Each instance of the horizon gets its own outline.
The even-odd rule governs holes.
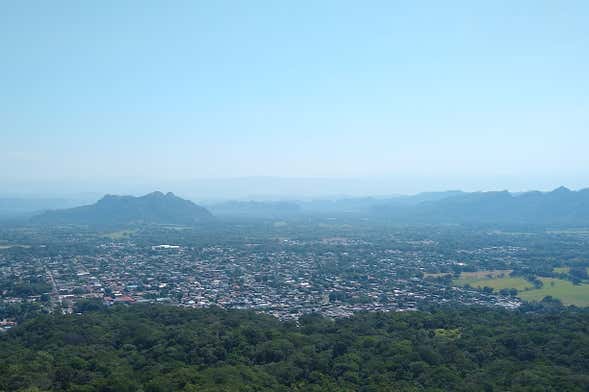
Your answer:
[[[236,179],[209,179],[200,181],[221,181],[223,190],[209,190],[205,192],[201,192],[189,185],[181,189],[173,189],[169,187],[151,187],[144,185],[121,191],[65,191],[54,193],[24,192],[0,192],[0,199],[8,199],[39,200],[43,199],[66,200],[82,203],[92,203],[106,196],[128,196],[139,197],[154,193],[166,194],[171,193],[182,198],[206,204],[228,201],[289,201],[336,200],[370,198],[379,199],[416,196],[421,194],[453,192],[474,193],[499,192],[508,192],[513,195],[534,192],[549,193],[563,188],[573,192],[589,189],[589,186],[581,187],[572,187],[565,185],[560,185],[543,189],[537,188],[520,190],[504,188],[474,189],[455,188],[439,189],[426,189],[413,192],[363,192],[357,193],[341,191],[337,192],[324,192],[320,190],[313,193],[293,193],[286,188],[286,192],[268,193],[259,192],[253,193],[236,186],[223,186],[223,181],[235,180],[239,183],[245,182],[249,184],[255,178],[240,178]],[[261,177],[256,177],[255,181],[271,181],[265,185],[272,186],[274,181],[294,181],[288,185],[294,187],[300,187],[300,181],[312,180],[310,186],[317,186],[317,181],[334,180],[323,178],[298,178],[294,179]]]

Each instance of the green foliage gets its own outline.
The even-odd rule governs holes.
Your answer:
[[[51,291],[51,286],[41,278],[32,278],[27,280],[23,280],[13,275],[4,281],[0,281],[0,286],[6,291],[8,296],[17,297],[25,297],[42,294]]]
[[[0,390],[11,391],[280,391],[558,391],[585,391],[589,381],[589,311],[534,305],[523,311],[509,311],[485,308],[433,308],[426,312],[386,313],[360,313],[349,319],[331,320],[314,315],[304,316],[298,324],[281,322],[271,317],[243,311],[226,311],[219,309],[191,310],[162,306],[100,307],[90,302],[80,307],[81,315],[43,315],[24,321],[22,325],[0,337]]]

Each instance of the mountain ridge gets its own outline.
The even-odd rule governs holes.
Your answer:
[[[548,192],[531,191],[519,194],[514,194],[507,191],[497,191],[464,193],[433,201],[422,202],[408,208],[400,208],[392,203],[375,206],[375,212],[384,215],[389,218],[405,221],[429,223],[494,223],[535,224],[589,224],[589,188],[574,191],[562,186]]]
[[[128,195],[117,195],[107,194],[93,204],[73,208],[47,211],[32,218],[32,223],[53,224],[119,224],[142,223],[173,224],[193,224],[211,220],[213,216],[207,209],[188,200],[180,198],[171,192],[165,194],[159,191],[155,191],[145,195],[137,197]]]

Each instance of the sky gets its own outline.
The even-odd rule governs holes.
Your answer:
[[[327,179],[365,185],[364,192],[401,193],[447,189],[547,189],[563,184],[573,188],[589,187],[589,2],[585,1],[275,1],[8,1],[0,0],[0,187],[11,192],[54,189],[104,192],[166,186],[198,180],[257,178]]]

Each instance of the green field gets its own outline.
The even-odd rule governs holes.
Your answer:
[[[519,277],[510,277],[511,270],[493,270],[489,271],[467,272],[462,273],[459,278],[453,281],[454,285],[461,286],[469,285],[473,287],[483,288],[484,287],[490,287],[497,291],[503,289],[509,289],[524,290],[533,287],[533,284],[526,280]]]
[[[571,267],[555,267],[553,270],[553,272],[563,274],[569,274]],[[587,271],[589,274],[589,267],[587,267]]]
[[[584,307],[589,306],[589,284],[575,285],[566,280],[551,278],[539,278],[543,283],[543,287],[539,289],[534,289],[532,283],[520,277],[509,277],[509,271],[495,270],[497,271],[483,271],[466,273],[462,273],[459,279],[454,279],[454,285],[461,286],[469,285],[476,288],[490,287],[497,291],[503,289],[514,289],[518,290],[518,297],[523,300],[528,301],[539,301],[548,295],[561,300],[564,305],[574,305]],[[570,267],[559,267],[554,269],[554,272],[561,273],[568,273]]]
[[[570,282],[565,280],[550,278],[539,278],[543,283],[543,288],[519,292],[518,296],[523,300],[530,301],[539,301],[548,295],[561,300],[564,305],[573,305],[585,307],[589,305],[589,284],[574,285]]]
[[[513,270],[485,270],[487,271],[466,272],[462,272],[459,279],[454,280],[456,284],[461,285],[470,284],[477,281],[482,280],[497,278],[502,278],[510,275]]]
[[[490,287],[495,290],[510,289],[515,289],[519,291],[525,290],[533,287],[533,284],[526,280],[520,277],[510,277],[506,277],[488,278],[483,279],[461,278],[454,281],[454,285],[466,286],[464,285],[468,284],[473,287],[481,288],[486,287]]]
[[[423,274],[424,278],[437,278],[446,276],[451,275],[453,274],[451,273],[425,273]]]
[[[124,230],[103,234],[103,236],[112,240],[119,240],[124,239],[129,237],[137,232],[138,231],[134,229],[130,229],[128,230]]]

